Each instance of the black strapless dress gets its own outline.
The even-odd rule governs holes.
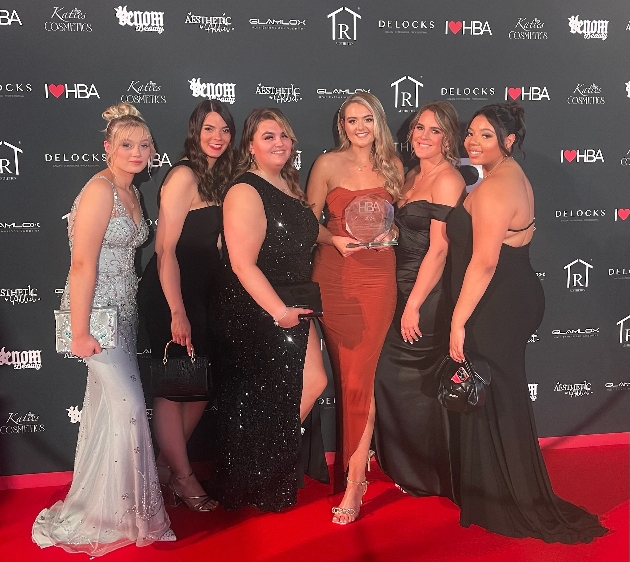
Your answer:
[[[431,219],[445,221],[452,207],[418,199],[396,209],[395,221],[399,229],[399,244],[395,247],[396,257],[397,299],[396,310],[382,349],[376,372],[374,389],[376,405],[375,439],[378,462],[383,471],[403,489],[414,496],[438,495],[453,498],[448,439],[448,414],[438,403],[435,376],[437,366],[448,350],[450,310],[443,280],[439,281],[427,296],[420,309],[420,329],[423,336],[412,344],[403,341],[400,332],[401,317],[411,291],[415,283],[420,265],[429,248]]]
[[[530,264],[529,245],[514,247],[503,244],[495,273],[486,291],[466,324],[465,348],[487,358],[492,368],[492,380],[484,407],[469,415],[461,415],[461,487],[458,495],[461,509],[460,524],[465,527],[475,524],[497,533],[512,537],[534,537],[549,542],[573,543],[588,542],[608,531],[598,523],[597,516],[559,498],[553,492],[539,446],[525,371],[525,351],[527,340],[540,324],[544,311],[544,294],[540,283]],[[457,300],[472,253],[472,218],[461,204],[448,217],[447,223],[452,269],[451,286],[453,302]]]
[[[216,331],[217,320],[215,299],[220,260],[217,244],[218,237],[222,229],[222,212],[221,207],[215,205],[193,210],[188,212],[176,248],[176,255],[180,272],[180,286],[186,314],[191,325],[191,340],[197,355],[210,357],[211,364],[217,360],[217,347],[218,335]],[[165,345],[171,340],[171,313],[162,289],[157,270],[157,257],[155,253],[148,263],[139,284],[138,295],[138,304],[144,319],[150,342],[152,358],[159,359],[163,357]],[[169,348],[169,358],[186,355],[186,348],[173,343]],[[209,396],[201,395],[196,397],[177,399],[181,401],[208,400]],[[181,160],[172,167],[183,165],[190,167],[189,160]],[[160,201],[158,191],[158,207]]]

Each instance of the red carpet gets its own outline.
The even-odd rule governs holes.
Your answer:
[[[561,496],[600,515],[611,532],[587,545],[549,545],[534,539],[511,539],[492,534],[477,527],[465,529],[458,525],[458,509],[447,500],[435,498],[412,498],[398,491],[374,464],[368,478],[371,482],[359,521],[346,527],[330,524],[330,508],[338,503],[340,496],[328,497],[329,487],[312,481],[300,493],[298,506],[281,514],[261,514],[251,508],[228,514],[221,510],[206,514],[194,514],[182,506],[169,510],[173,528],[180,539],[175,543],[156,543],[146,548],[127,547],[106,555],[107,562],[138,561],[165,562],[196,561],[221,562],[336,561],[351,562],[409,561],[558,562],[625,561],[629,559],[628,446],[617,445],[592,448],[546,450],[544,454],[555,491]],[[0,491],[0,551],[2,560],[17,562],[72,560],[86,559],[83,555],[70,555],[58,548],[40,549],[30,541],[30,528],[38,512],[58,499],[62,499],[67,487]]]

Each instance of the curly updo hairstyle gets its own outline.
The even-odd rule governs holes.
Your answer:
[[[524,119],[524,109],[518,103],[512,102],[505,102],[485,106],[478,110],[471,118],[468,123],[467,129],[475,117],[482,115],[487,119],[494,129],[496,134],[500,149],[504,156],[511,156],[515,146],[522,152],[522,146],[526,133],[526,129]],[[505,139],[511,134],[515,134],[515,141],[509,151],[505,146]]]
[[[108,107],[102,114],[103,119],[107,121],[107,125],[104,131],[105,135],[105,140],[110,143],[111,148],[107,156],[107,163],[108,167],[112,165],[111,158],[122,143],[128,139],[134,129],[138,127],[143,129],[149,139],[151,158],[155,155],[156,152],[151,134],[147,125],[140,113],[134,106],[128,103],[121,103]]]

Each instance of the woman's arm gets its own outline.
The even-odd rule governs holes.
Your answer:
[[[161,190],[161,195],[155,246],[157,257],[157,268],[161,286],[171,312],[171,329],[173,342],[186,347],[190,356],[192,348],[191,335],[191,329],[182,298],[180,280],[180,270],[176,255],[176,249],[187,214],[198,192],[196,179],[191,170],[184,166],[179,166],[170,172]]]
[[[97,264],[104,235],[111,216],[114,201],[112,187],[105,179],[95,179],[86,186],[79,201],[75,219],[73,245],[69,278],[72,341],[71,352],[78,357],[88,357],[101,352],[100,344],[89,333],[89,318],[92,306],[96,280]]]
[[[277,294],[257,264],[258,255],[266,234],[267,221],[262,201],[257,191],[249,184],[241,183],[231,187],[225,198],[223,206],[223,220],[225,241],[232,269],[245,289],[258,304],[282,327],[288,328],[299,324],[298,314],[310,312],[306,309],[287,307]]]
[[[471,202],[470,212],[472,217],[473,239],[473,253],[465,274],[461,291],[453,313],[451,328],[450,353],[452,358],[461,362],[464,358],[465,325],[485,292],[494,274],[503,242],[511,220],[515,214],[514,204],[506,185],[495,178],[490,178],[475,189],[480,189]]]

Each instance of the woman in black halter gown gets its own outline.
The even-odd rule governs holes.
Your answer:
[[[525,134],[522,108],[516,104],[504,103],[484,107],[477,112],[469,122],[465,145],[472,163],[483,165],[484,179],[448,217],[447,224],[452,266],[452,297],[457,303],[453,312],[450,340],[450,356],[462,362],[464,348],[485,357],[493,370],[485,407],[467,415],[461,415],[461,476],[458,500],[461,508],[460,523],[465,527],[475,524],[497,533],[513,537],[535,537],[545,541],[566,543],[587,542],[605,533],[596,516],[557,497],[552,490],[538,442],[525,371],[525,349],[527,340],[540,324],[544,310],[544,296],[542,287],[529,262],[529,244],[533,236],[534,204],[532,188],[520,167],[511,157],[513,145],[520,148]]]
[[[415,496],[438,495],[453,498],[453,491],[448,442],[448,415],[436,400],[435,370],[448,349],[450,309],[442,276],[448,248],[445,221],[448,214],[464,195],[465,182],[454,166],[458,162],[459,122],[455,109],[448,102],[439,101],[426,103],[411,122],[408,139],[421,163],[409,172],[403,190],[403,198],[396,210],[396,224],[399,230],[399,244],[395,248],[396,255],[397,299],[396,311],[383,346],[376,372],[374,389],[376,405],[375,440],[379,465],[401,489]]]

